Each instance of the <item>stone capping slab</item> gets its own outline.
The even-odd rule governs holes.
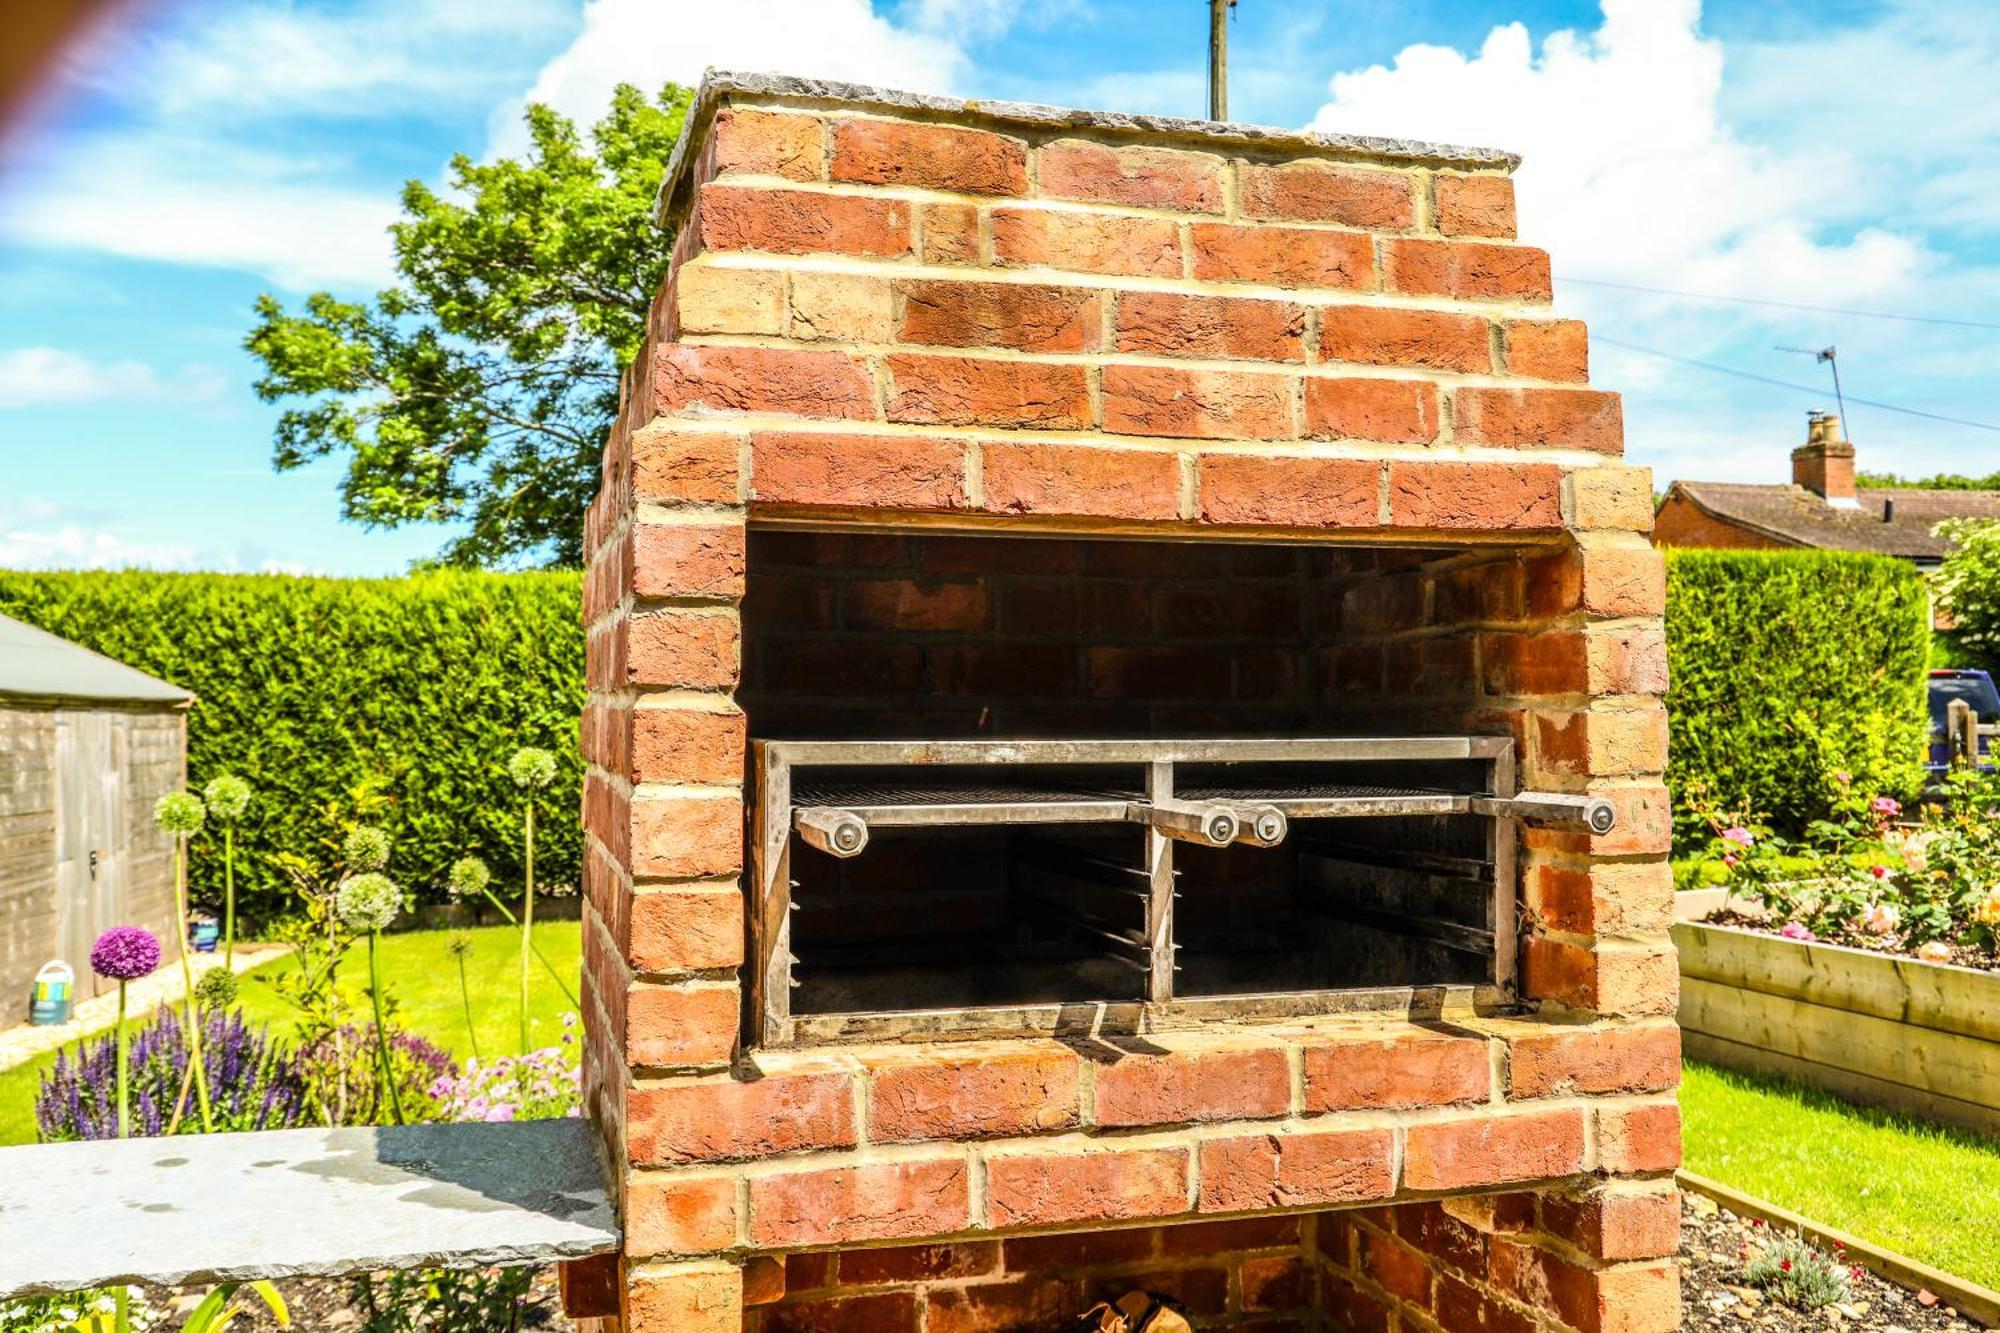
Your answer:
[[[1088,130],[1104,133],[1169,137],[1204,146],[1234,146],[1262,151],[1302,150],[1411,165],[1515,170],[1520,156],[1498,149],[1439,144],[1418,140],[1342,134],[1177,117],[1066,108],[1034,103],[969,99],[888,89],[839,81],[708,68],[703,75],[670,158],[655,203],[655,219],[663,227],[676,226],[687,208],[692,167],[718,108],[731,97],[742,96],[977,123],[1018,126],[1048,132]]]
[[[621,1238],[604,1181],[594,1127],[584,1119],[275,1131],[0,1147],[0,1299],[16,1293],[59,1292],[128,1281],[177,1285],[426,1266],[468,1267],[576,1258],[618,1250]]]

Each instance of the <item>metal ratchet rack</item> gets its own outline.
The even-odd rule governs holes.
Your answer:
[[[1514,825],[1518,820],[1603,835],[1616,823],[1613,805],[1592,795],[1515,790],[1512,741],[1494,736],[1180,741],[757,741],[752,744],[755,770],[752,1041],[760,1045],[887,1035],[938,1034],[980,1028],[979,1010],[793,1016],[791,857],[796,843],[839,859],[865,855],[873,829],[1128,823],[1145,829],[1145,864],[1130,869],[1147,887],[1145,932],[1116,941],[1133,951],[1146,977],[1143,1011],[1117,1018],[1152,1025],[1214,1013],[1304,1013],[1366,1007],[1372,996],[1359,992],[1176,998],[1173,987],[1173,845],[1277,847],[1291,837],[1295,820],[1474,815],[1491,821],[1483,864],[1473,868],[1494,891],[1491,932],[1440,925],[1441,930],[1476,935],[1494,958],[1493,982],[1477,998],[1509,1000],[1514,982]],[[1312,767],[1474,760],[1483,780],[1447,787],[1352,781]],[[1216,779],[1232,765],[1286,765],[1307,769],[1279,777],[1245,773],[1240,784]],[[1034,1029],[1055,1016],[1012,1010],[999,1025]],[[1177,771],[1201,768],[1201,777],[1179,788]]]

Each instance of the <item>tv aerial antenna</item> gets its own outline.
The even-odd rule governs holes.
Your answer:
[[[1237,0],[1209,0],[1210,20],[1208,67],[1209,120],[1222,121],[1227,119],[1227,25],[1231,12],[1236,8]]]
[[[1774,349],[1784,352],[1813,356],[1816,362],[1826,364],[1830,367],[1838,414],[1847,438],[1851,440],[1852,430],[1845,411],[1838,370],[1837,348],[1832,345],[1817,349],[1786,346],[1780,345]]]

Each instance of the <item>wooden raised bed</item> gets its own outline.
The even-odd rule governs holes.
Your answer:
[[[2000,1137],[2000,975],[1829,944],[1800,942],[1730,927],[1683,920],[1673,927],[1683,981],[1679,1014],[1687,1055],[1724,1067],[1792,1076],[1846,1098],[1897,1110],[1930,1120]]]

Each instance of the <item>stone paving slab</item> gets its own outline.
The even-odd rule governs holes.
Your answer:
[[[0,1296],[138,1282],[173,1285],[428,1266],[459,1267],[542,1262],[614,1251],[620,1240],[590,1124],[575,1118],[511,1123],[293,1130],[0,1147]]]

